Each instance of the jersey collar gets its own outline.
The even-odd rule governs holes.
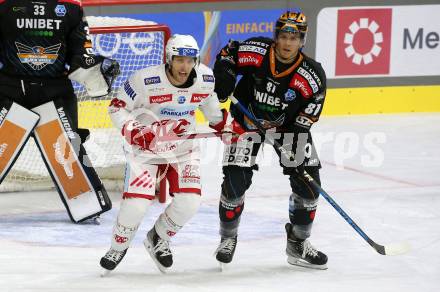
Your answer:
[[[274,46],[271,46],[270,51],[270,67],[273,77],[278,78],[284,77],[288,75],[294,71],[296,69],[303,59],[303,57],[302,53],[298,53],[299,55],[296,62],[290,67],[286,70],[282,72],[278,73],[277,73],[275,68],[276,62],[275,51]]]

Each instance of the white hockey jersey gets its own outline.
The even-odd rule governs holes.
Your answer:
[[[156,136],[154,145],[151,151],[143,150],[136,146],[130,145],[124,140],[124,149],[128,159],[134,159],[138,163],[161,164],[178,162],[198,158],[199,148],[197,140],[184,140],[160,141],[161,137],[194,133],[196,124],[195,111],[199,107],[212,126],[222,121],[222,115],[217,97],[214,91],[214,77],[211,69],[202,64],[195,66],[196,78],[192,86],[185,88],[178,88],[171,84],[166,74],[165,63],[137,71],[122,85],[116,98],[112,100],[108,111],[115,127],[121,130],[127,121],[135,120],[146,126],[150,126]]]

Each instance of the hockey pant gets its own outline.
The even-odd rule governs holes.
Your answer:
[[[33,112],[11,101],[2,99],[0,102],[0,183],[2,182],[13,165],[30,136],[40,117]]]
[[[111,202],[106,191],[85,152],[80,136],[76,133],[71,121],[63,106],[63,100],[57,100],[48,102],[32,109],[36,113],[41,117],[34,131],[35,141],[42,155],[47,168],[54,182],[71,220],[76,223],[96,216],[111,209]]]
[[[196,213],[199,207],[201,198],[199,163],[198,159],[189,161],[171,164],[157,165],[134,163],[128,163],[126,170],[123,198],[117,220],[113,230],[112,241],[112,248],[121,251],[128,248],[142,220],[147,212],[155,197],[155,187],[157,179],[167,179],[169,184],[169,192],[172,197],[172,201],[156,221],[154,227],[161,238],[169,241]]]
[[[264,137],[257,135],[247,140],[242,140],[225,146],[223,161],[223,173],[224,177],[221,187],[221,195],[219,205],[220,229],[220,235],[223,237],[233,237],[237,235],[241,215],[244,209],[245,193],[252,183],[253,170],[258,170],[256,159],[260,147],[264,142]],[[283,173],[289,175],[289,179],[292,192],[290,196],[289,215],[291,221],[294,227],[294,234],[299,238],[305,238],[309,237],[316,209],[319,194],[318,190],[311,188],[309,183],[301,177],[292,173],[281,158],[279,152],[276,148],[275,150],[279,157],[279,163],[283,169]],[[310,137],[310,143],[312,151],[312,155],[306,155],[304,162],[306,171],[320,184],[319,173],[320,165]],[[290,141],[280,134],[279,141],[283,146]]]

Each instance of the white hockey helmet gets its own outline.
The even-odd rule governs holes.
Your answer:
[[[192,57],[196,59],[196,64],[198,63],[200,52],[198,45],[195,39],[190,35],[186,35],[174,34],[168,41],[166,47],[166,63],[171,64],[173,56],[185,56]]]

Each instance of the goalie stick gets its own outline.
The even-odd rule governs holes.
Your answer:
[[[380,254],[385,255],[397,255],[405,253],[409,251],[410,247],[408,243],[400,243],[396,244],[382,245],[378,244],[371,239],[351,218],[335,201],[308,173],[304,171],[304,178],[308,180],[330,204],[345,220],[364,240]],[[233,96],[229,96],[230,99],[234,105],[236,105],[241,112],[246,115],[259,131],[261,134],[266,135],[266,130],[256,118]],[[278,142],[270,135],[268,137],[268,141],[274,145],[286,159],[293,159],[292,155]]]

